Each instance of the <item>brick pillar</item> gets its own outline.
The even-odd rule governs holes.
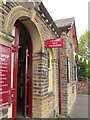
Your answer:
[[[68,97],[67,84],[67,49],[66,44],[67,38],[64,37],[64,47],[61,48],[61,101],[62,107],[61,105],[62,109],[62,115],[67,115],[68,109]]]
[[[47,75],[48,71],[47,66],[47,62],[45,54],[41,53],[37,54],[34,54],[33,59],[33,116],[31,117],[36,118],[41,118],[45,116],[48,112],[48,77]]]
[[[59,73],[58,68],[58,61],[57,60],[53,60],[52,63],[52,69],[53,67],[52,71],[53,77],[52,75],[53,79],[53,102],[54,110],[55,114],[54,112],[55,116],[54,114],[55,117],[58,111],[59,114],[59,85],[58,84],[59,80],[58,71]]]

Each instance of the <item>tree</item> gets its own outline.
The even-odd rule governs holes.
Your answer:
[[[78,70],[77,74],[78,78],[84,77],[82,78],[85,79],[89,76],[88,75],[86,69],[86,65],[87,67],[85,60],[82,64],[82,60],[81,58],[77,64],[77,68]]]
[[[87,58],[88,60],[88,52],[87,54],[88,50],[88,38],[90,34],[90,32],[86,31],[83,35],[80,36],[79,43],[78,42],[79,50],[79,55],[83,57],[83,58]]]
[[[90,78],[89,72],[89,68],[90,69],[86,63],[86,61],[88,58],[88,52],[90,48],[90,46],[88,45],[90,45],[88,41],[90,38],[90,31],[86,31],[83,35],[80,36],[79,43],[78,42],[79,50],[78,55],[82,56],[81,57],[80,61],[79,59],[78,61],[78,65],[77,63],[78,69],[78,77],[81,77],[86,78],[86,77]],[[82,62],[82,58],[84,58],[84,62]]]

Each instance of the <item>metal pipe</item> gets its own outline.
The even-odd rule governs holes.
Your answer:
[[[59,113],[62,114],[61,107],[61,57],[60,52],[61,54],[60,47],[59,49]]]

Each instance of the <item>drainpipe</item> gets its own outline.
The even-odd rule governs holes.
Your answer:
[[[61,107],[61,58],[60,51],[60,47],[59,50],[59,114],[62,114]]]

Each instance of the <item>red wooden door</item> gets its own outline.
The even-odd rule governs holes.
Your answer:
[[[19,39],[19,24],[16,23],[15,26],[15,40],[14,45],[11,46],[12,50],[12,53],[14,53],[14,59],[13,64],[14,62],[13,69],[13,88],[11,88],[11,99],[12,105],[12,109],[13,113],[12,111],[12,117],[15,118],[16,118],[17,114],[17,80],[18,66],[18,53]]]
[[[24,29],[27,33],[28,39],[29,39],[28,44],[29,42],[30,51],[27,44],[26,49],[26,57],[25,72],[25,116],[26,118],[27,110],[28,108],[28,114],[31,119],[32,117],[32,42],[29,34],[25,26],[18,21],[17,23],[16,21],[15,28],[16,26],[15,35],[15,42],[13,46],[12,44],[12,51],[14,54],[14,63],[13,74],[14,72],[13,77],[13,88],[11,88],[11,94],[12,98],[11,99],[13,107],[12,110],[12,116],[13,118],[17,118],[17,83],[18,67],[18,54],[19,38],[19,34],[20,30],[19,25],[22,25]]]
[[[27,114],[27,109],[29,109],[29,94],[30,90],[29,92],[30,83],[29,85],[30,81],[30,57],[28,45],[26,45],[26,58],[25,71],[25,118]],[[28,114],[29,116],[29,112],[28,110]]]

